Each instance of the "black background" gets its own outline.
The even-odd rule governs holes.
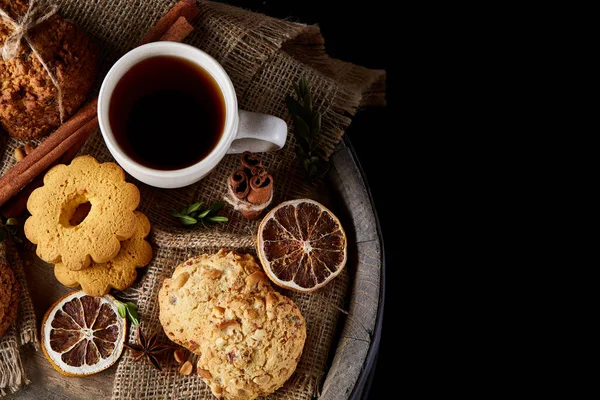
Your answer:
[[[397,148],[400,135],[397,128],[390,125],[392,112],[400,120],[393,90],[396,77],[391,69],[392,56],[397,60],[400,56],[400,44],[398,35],[393,34],[401,30],[390,25],[392,9],[380,0],[356,3],[336,0],[315,1],[249,0],[228,0],[224,2],[276,17],[309,24],[318,24],[325,39],[327,53],[333,57],[367,67],[387,70],[387,108],[360,110],[346,133],[353,144],[368,181],[382,228],[386,251],[387,292],[381,343],[375,376],[369,398],[374,399],[389,397],[392,385],[398,388],[400,376],[391,379],[389,372],[384,372],[391,359],[393,352],[391,341],[397,336],[392,333],[391,316],[394,312],[390,291],[394,284],[393,279],[398,269],[399,249],[402,244],[392,242],[394,232],[399,230],[393,217],[398,214],[397,206],[399,202],[386,186],[390,180],[391,168],[401,163],[393,154],[401,154]],[[395,323],[394,329],[399,329]]]

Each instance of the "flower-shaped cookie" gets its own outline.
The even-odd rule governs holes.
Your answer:
[[[122,291],[132,285],[137,276],[136,269],[147,265],[152,258],[152,247],[145,239],[150,231],[150,224],[148,218],[140,212],[135,211],[138,221],[136,233],[129,239],[121,243],[121,250],[115,258],[107,263],[93,264],[88,268],[78,271],[68,270],[63,263],[55,264],[55,276],[64,286],[73,287],[81,286],[82,290],[90,296],[103,296],[109,292],[112,287]]]
[[[61,262],[70,270],[78,270],[88,267],[92,262],[103,263],[113,259],[120,251],[122,241],[129,239],[135,233],[138,221],[134,212],[140,201],[139,191],[133,184],[125,182],[125,174],[119,166],[113,163],[98,163],[92,156],[82,156],[74,159],[70,165],[56,165],[44,176],[44,186],[35,190],[28,199],[27,207],[32,216],[27,219],[24,228],[27,238],[37,246],[36,254],[44,261],[55,264]]]

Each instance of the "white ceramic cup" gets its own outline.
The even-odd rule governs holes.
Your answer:
[[[119,165],[135,178],[149,185],[162,188],[177,188],[189,185],[198,181],[207,175],[221,160],[227,154],[237,154],[245,151],[262,152],[278,150],[284,146],[287,138],[287,124],[282,119],[268,115],[238,110],[236,93],[229,77],[221,65],[209,55],[194,47],[176,42],[156,42],[141,46],[127,53],[115,63],[106,76],[101,87],[98,102],[98,115],[101,132],[109,150]],[[225,103],[225,123],[221,138],[213,150],[202,160],[188,167],[176,170],[156,170],[140,164],[128,156],[117,143],[110,125],[109,116],[109,106],[113,92],[117,84],[126,72],[141,61],[156,56],[173,56],[185,59],[202,67],[215,79],[223,95]]]

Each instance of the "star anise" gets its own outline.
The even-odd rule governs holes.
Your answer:
[[[157,342],[157,337],[156,333],[152,334],[147,340],[140,328],[138,328],[138,345],[132,345],[124,344],[131,351],[131,355],[134,357],[134,361],[138,361],[144,357],[145,357],[150,365],[154,366],[157,370],[162,371],[158,358],[160,354],[169,350],[171,346],[164,345]]]

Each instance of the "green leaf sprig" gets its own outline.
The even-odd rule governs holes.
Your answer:
[[[315,179],[323,176],[327,171],[329,167],[324,157],[323,150],[319,147],[322,138],[320,134],[321,126],[321,114],[313,108],[311,93],[306,79],[304,76],[296,83],[292,84],[297,97],[297,100],[290,96],[286,98],[287,107],[293,119],[295,128],[294,133],[297,143],[296,151],[301,160],[305,172],[306,178],[309,183]]]
[[[0,242],[7,240],[11,240],[18,243],[22,243],[22,239],[18,236],[18,229],[19,221],[15,218],[9,218],[5,220],[0,216]]]
[[[223,223],[228,221],[227,217],[216,215],[225,206],[225,202],[214,202],[207,207],[201,207],[205,202],[196,202],[185,208],[179,212],[172,212],[171,215],[179,219],[180,223],[186,226],[199,224],[204,227],[208,227],[216,223]]]
[[[117,300],[114,300],[117,302],[118,312],[119,316],[125,319],[127,316],[134,326],[138,326],[140,325],[138,313],[138,308],[136,304],[129,302],[124,303]]]

